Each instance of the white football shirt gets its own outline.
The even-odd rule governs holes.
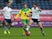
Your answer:
[[[11,13],[12,9],[11,8],[6,6],[6,7],[3,8],[4,14],[3,12],[5,19],[11,19]]]
[[[32,18],[35,19],[39,19],[40,9],[41,8],[35,7],[37,8],[32,7]]]

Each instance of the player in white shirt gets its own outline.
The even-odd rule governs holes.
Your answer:
[[[34,3],[32,9],[32,21],[33,19],[32,23],[36,22],[40,28],[41,30],[42,35],[45,35],[42,24],[40,21],[40,17],[39,14],[41,13],[41,9],[39,8],[37,4]]]
[[[3,12],[4,18],[5,18],[3,23],[4,25],[4,34],[8,34],[6,33],[10,34],[10,30],[9,32],[11,21],[11,13],[12,9],[10,7],[10,2],[8,2],[6,7],[3,8]]]

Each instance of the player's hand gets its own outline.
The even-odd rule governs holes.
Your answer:
[[[12,21],[14,21],[14,18],[12,18]]]
[[[16,17],[14,17],[14,20],[16,20]]]
[[[30,24],[33,24],[33,20],[31,18],[30,20]]]

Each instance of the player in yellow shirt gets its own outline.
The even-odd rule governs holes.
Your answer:
[[[28,9],[26,3],[23,3],[23,8],[19,11],[19,13],[16,15],[15,19],[18,18],[20,16],[21,17],[21,22],[23,23],[23,35],[25,35],[25,32],[28,32],[30,27],[29,25],[29,16],[30,16],[30,12],[32,11],[29,8]],[[24,32],[24,31],[26,31]]]

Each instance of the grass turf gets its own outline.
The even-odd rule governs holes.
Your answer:
[[[3,32],[4,31],[3,28],[0,28],[0,39],[52,39],[52,28],[44,28],[45,32],[46,32],[46,36],[42,36],[39,28],[30,28],[31,34],[30,36],[22,36],[22,28],[11,28],[10,30],[11,34],[10,35],[8,34],[5,35]]]

